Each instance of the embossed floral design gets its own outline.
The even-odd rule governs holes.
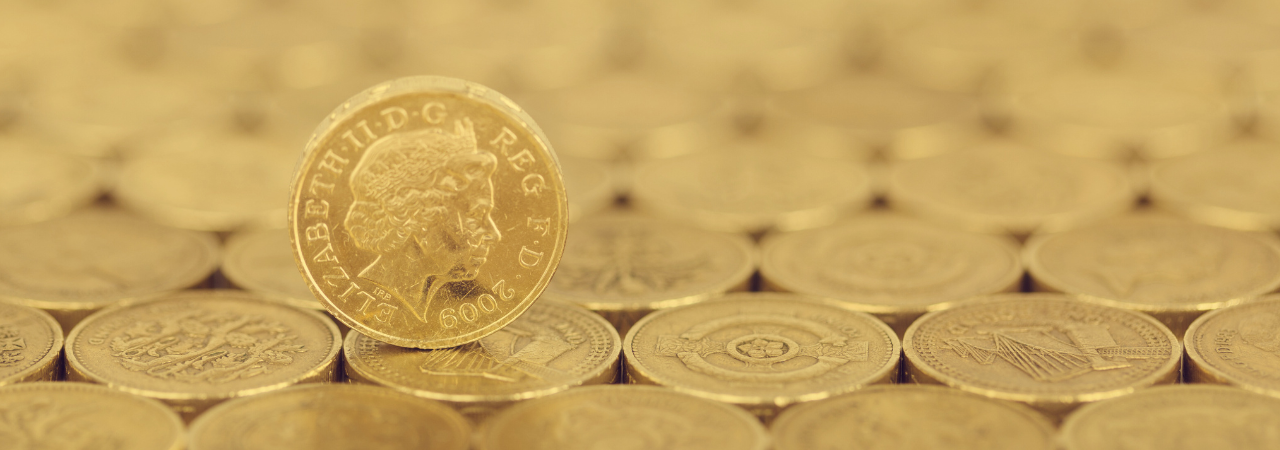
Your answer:
[[[190,382],[220,383],[262,375],[294,361],[293,354],[306,352],[304,346],[293,343],[297,338],[288,327],[278,322],[228,313],[191,312],[168,320],[136,322],[110,341],[112,353],[125,368],[159,378]]]
[[[10,366],[15,365],[21,362],[25,359],[24,352],[26,348],[25,342],[17,330],[4,326],[0,326],[0,366]]]
[[[776,357],[783,355],[786,351],[786,345],[782,342],[769,340],[764,338],[758,338],[749,342],[739,345],[738,350],[744,354],[760,359]]]

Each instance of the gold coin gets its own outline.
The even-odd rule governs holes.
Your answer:
[[[83,383],[65,382],[36,382],[0,387],[0,440],[6,449],[23,450],[53,449],[114,448],[136,450],[179,450],[184,448],[186,441],[182,422],[174,412],[157,401],[117,392],[105,387]]]
[[[191,424],[189,450],[278,449],[390,449],[463,450],[467,448],[470,430],[464,418],[442,404],[375,387],[339,384],[311,384],[229,401],[211,409]]]
[[[1125,211],[1135,202],[1135,195],[1126,174],[1116,165],[1107,162],[1062,156],[1016,146],[994,144],[966,151],[901,162],[892,167],[889,176],[888,199],[895,209],[972,231],[1024,235],[1037,231],[1056,230]]]
[[[1025,403],[1056,419],[1081,404],[1121,396],[1152,385],[1177,381],[1182,351],[1177,338],[1158,321],[1140,313],[1083,302],[1058,294],[1006,294],[965,302],[951,308],[926,314],[908,328],[903,345],[907,361],[907,376],[913,382],[946,385],[987,397]]]
[[[478,84],[441,77],[410,77],[379,84],[353,97],[326,119],[308,145],[295,177],[288,218],[296,259],[313,292],[335,316],[350,327],[383,342],[414,348],[445,348],[479,340],[515,320],[542,292],[558,264],[566,235],[568,214],[563,182],[554,152],[532,119],[507,98]]]
[[[281,300],[293,306],[308,309],[325,310],[324,306],[317,300],[298,271],[294,258],[287,230],[280,229],[243,230],[228,238],[221,265],[222,274],[237,287]]]
[[[746,150],[701,153],[647,162],[637,167],[632,194],[636,206],[674,219],[683,220],[711,230],[735,232],[789,231],[826,225],[845,215],[866,207],[871,200],[870,177],[862,166],[853,162],[785,153]]]
[[[751,242],[740,236],[706,231],[640,216],[619,214],[595,217],[575,223],[559,268],[542,297],[575,303],[603,315],[622,335],[639,319],[650,312],[694,303],[735,290],[745,290],[755,269],[755,251]]]
[[[1280,241],[1271,236],[1225,229],[1162,217],[1134,215],[1063,233],[1033,237],[1024,249],[1024,259],[1038,289],[1081,294],[1083,299],[1151,314],[1165,323],[1179,336],[1200,313],[1233,304],[1276,290],[1280,285]]]
[[[66,348],[68,379],[101,383],[120,391],[160,400],[168,404],[188,421],[213,405],[225,400],[277,390],[297,383],[331,381],[335,378],[341,337],[333,322],[317,312],[298,309],[241,291],[187,291],[151,301],[132,302],[102,311],[84,320],[68,335]]]
[[[493,417],[477,433],[476,448],[480,450],[645,449],[681,450],[761,450],[769,448],[769,438],[763,426],[754,418],[739,408],[682,394],[672,390],[648,386],[624,386],[610,385],[579,388],[548,397],[518,404]]]
[[[888,215],[862,217],[824,228],[767,236],[763,242],[761,275],[766,285],[775,290],[797,292],[836,300],[846,307],[872,314],[889,324],[901,336],[912,321],[929,310],[938,309],[970,296],[1017,290],[1023,272],[1016,243],[1006,238],[968,233],[937,227],[925,222]]]
[[[1152,200],[1155,205],[1197,221],[1213,225],[1246,230],[1265,230],[1280,229],[1280,184],[1273,175],[1280,170],[1280,155],[1272,145],[1258,144],[1247,144],[1226,147],[1160,162],[1152,166],[1150,183]]]
[[[1212,311],[1198,318],[1188,329],[1184,340],[1188,359],[1186,379],[1195,382],[1227,384],[1280,398],[1280,349],[1277,345],[1277,332],[1280,328],[1280,296],[1270,295],[1260,300]]]
[[[566,191],[568,196],[569,220],[575,221],[609,207],[615,202],[615,183],[608,163],[601,161],[582,158],[561,156],[560,161],[562,165]]]
[[[209,234],[170,228],[152,223],[120,211],[101,209],[90,209],[53,221],[0,229],[0,298],[45,310],[55,317],[66,333],[87,315],[123,300],[149,298],[196,285],[216,270],[219,253],[217,240]]]
[[[874,386],[854,393],[797,406],[782,413],[771,426],[775,450],[813,450],[898,449],[921,450],[936,449],[1049,450],[1054,448],[1054,427],[1044,416],[1027,407],[1013,403],[988,399],[956,390],[931,386]]]
[[[1180,385],[1155,388],[1124,397],[1086,406],[1069,416],[1062,426],[1059,437],[1062,450],[1179,449],[1229,448],[1235,450],[1254,450],[1273,449],[1280,445],[1280,438],[1274,431],[1280,427],[1280,400],[1242,390],[1220,386],[1192,385]]]
[[[65,215],[93,201],[100,192],[100,169],[92,160],[58,153],[50,150],[9,148],[0,151],[0,225],[10,225],[42,221]]]
[[[425,350],[399,347],[381,342],[359,333],[350,333],[344,343],[344,355],[348,377],[353,380],[385,386],[421,397],[446,402],[478,421],[495,411],[516,401],[545,396],[577,386],[613,382],[617,375],[621,340],[614,329],[602,318],[580,307],[544,299],[535,304],[519,318],[498,331],[475,342],[452,348]]]
[[[765,293],[738,293],[723,298],[654,313],[639,321],[628,334],[623,344],[627,374],[631,383],[662,385],[692,395],[742,406],[767,421],[787,406],[850,392],[871,384],[896,381],[901,348],[898,338],[888,326],[871,316],[793,294]]]
[[[60,375],[59,364],[61,360],[63,341],[63,331],[56,321],[48,314],[40,310],[0,300],[0,386],[31,381],[54,381]]]

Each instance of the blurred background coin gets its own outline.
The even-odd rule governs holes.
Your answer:
[[[1280,168],[1280,145],[1259,141],[1226,145],[1184,157],[1162,161],[1152,166],[1150,180],[1152,202],[1158,207],[1199,222],[1229,228],[1260,231],[1280,229],[1280,184],[1270,175]]]
[[[324,306],[316,299],[297,269],[287,230],[281,229],[243,230],[232,235],[227,239],[221,265],[221,272],[234,286],[259,294],[280,299],[296,307],[325,311]]]
[[[10,384],[33,381],[53,381],[60,378],[63,341],[63,330],[50,315],[42,311],[10,302],[0,301],[0,344],[0,386]]]
[[[6,145],[0,148],[0,225],[10,225],[42,221],[62,216],[95,200],[101,191],[99,166],[92,160],[59,153],[43,148],[21,148]]]
[[[4,431],[0,433],[5,439],[6,446],[19,449],[63,448],[110,443],[131,449],[144,450],[180,450],[187,447],[183,423],[175,413],[160,402],[119,392],[103,386],[72,382],[38,382],[0,386],[0,424],[4,424]]]
[[[1088,449],[1106,450],[1138,447],[1153,448],[1173,448],[1190,443],[1204,443],[1208,445],[1223,445],[1242,450],[1268,449],[1280,445],[1280,438],[1270,432],[1280,426],[1280,400],[1243,390],[1219,386],[1181,385],[1155,388],[1131,395],[1086,406],[1069,416],[1062,425],[1059,438],[1060,446],[1065,450]]]

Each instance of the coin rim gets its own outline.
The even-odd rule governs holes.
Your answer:
[[[66,194],[60,197],[55,195],[55,199],[44,198],[36,204],[34,208],[30,205],[0,214],[0,226],[28,225],[64,217],[89,204],[107,190],[107,183],[105,179],[106,170],[97,159],[47,150],[40,150],[18,147],[1,153],[24,153],[44,155],[53,155],[62,159],[70,165],[79,165],[88,169],[89,174],[82,179],[74,180],[70,187],[59,192]],[[58,185],[67,188],[65,184]]]
[[[1280,401],[1275,398],[1242,389],[1220,385],[1191,383],[1193,384],[1176,384],[1152,387],[1132,394],[1106,401],[1090,403],[1082,406],[1066,416],[1058,431],[1058,438],[1059,448],[1066,450],[1073,450],[1082,448],[1074,443],[1078,434],[1077,429],[1082,418],[1094,414],[1105,414],[1105,409],[1116,403],[1139,400],[1148,397],[1175,395],[1180,391],[1194,394],[1198,392],[1215,396],[1232,395],[1250,397],[1278,403],[1276,409],[1280,409]],[[1103,412],[1093,412],[1099,410]]]
[[[0,397],[9,392],[26,390],[37,391],[48,389],[63,391],[70,391],[85,390],[118,398],[123,401],[134,401],[151,408],[165,417],[171,427],[175,439],[167,450],[181,450],[185,448],[187,443],[187,434],[186,429],[179,415],[167,405],[157,400],[120,392],[103,385],[85,382],[65,381],[40,381],[0,386]],[[156,423],[145,423],[149,428],[155,428]]]
[[[287,243],[288,230],[277,228],[253,228],[239,230],[228,237],[224,244],[219,266],[221,272],[232,285],[253,293],[269,297],[274,297],[292,306],[304,309],[327,312],[324,306],[317,300],[313,298],[309,300],[298,298],[288,293],[266,287],[252,276],[248,275],[250,271],[239,263],[239,258],[243,256],[253,239],[270,233],[281,232],[285,235]],[[292,258],[293,251],[290,246],[288,255]]]
[[[1250,231],[1269,231],[1280,228],[1280,215],[1247,210],[1205,202],[1187,194],[1181,183],[1170,179],[1166,172],[1173,167],[1198,164],[1203,165],[1205,161],[1214,161],[1221,157],[1223,153],[1234,153],[1246,156],[1253,154],[1269,153],[1256,148],[1238,147],[1185,155],[1154,162],[1147,169],[1149,181],[1149,196],[1154,204],[1191,220],[1219,227]]]
[[[4,378],[0,378],[0,387],[8,385],[30,382],[47,377],[51,380],[57,375],[58,364],[61,360],[65,340],[61,326],[50,314],[42,310],[11,301],[0,299],[0,304],[13,307],[35,316],[37,320],[42,322],[49,327],[52,337],[49,351],[38,360],[31,367]]]
[[[1243,377],[1232,374],[1218,367],[1218,364],[1211,364],[1201,353],[1197,346],[1192,345],[1195,335],[1209,322],[1220,316],[1230,314],[1246,308],[1260,307],[1274,309],[1280,309],[1280,294],[1271,294],[1259,298],[1255,300],[1232,306],[1211,311],[1197,318],[1188,328],[1184,336],[1184,348],[1188,358],[1188,377],[1198,371],[1202,371],[1214,378],[1207,380],[1197,380],[1197,384],[1222,384],[1232,386],[1272,397],[1280,397],[1280,388],[1269,388],[1249,382]]]

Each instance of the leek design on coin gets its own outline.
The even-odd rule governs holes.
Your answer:
[[[516,319],[543,291],[561,257],[569,215],[559,164],[545,137],[531,118],[507,98],[478,84],[441,77],[412,77],[382,83],[352,98],[325,120],[308,145],[295,178],[289,211],[290,231],[297,261],[313,292],[339,320],[369,336],[394,345],[422,348],[444,348],[478,340]]]

